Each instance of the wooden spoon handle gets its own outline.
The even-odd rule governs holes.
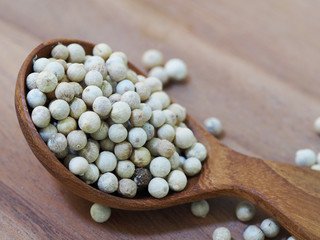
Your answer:
[[[320,239],[320,172],[310,169],[287,164],[259,159],[245,156],[231,150],[227,155],[232,161],[226,161],[227,166],[223,166],[228,168],[229,181],[225,186],[232,186],[226,190],[226,194],[243,198],[259,206],[280,222],[281,225],[299,239]]]

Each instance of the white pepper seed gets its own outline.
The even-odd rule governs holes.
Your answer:
[[[145,102],[153,111],[157,110],[161,110],[163,109],[161,101],[159,99],[153,98],[154,99],[149,99]]]
[[[26,97],[27,102],[30,107],[33,108],[37,107],[38,106],[43,106],[46,102],[47,98],[45,94],[38,89],[33,89],[29,91]]]
[[[154,49],[150,49],[145,52],[144,53],[142,57],[142,63],[145,68],[150,69],[154,67],[163,65],[164,63],[163,54],[158,50]]]
[[[128,198],[132,198],[136,196],[137,190],[137,186],[135,182],[133,180],[129,179],[121,179],[119,182],[118,192],[123,196]]]
[[[111,172],[116,168],[117,164],[117,160],[115,155],[111,152],[107,151],[104,151],[100,153],[97,160],[95,162],[96,165],[102,173],[109,172]]]
[[[186,64],[181,59],[175,58],[173,59],[171,59],[167,62],[166,63],[164,67],[166,72],[170,79],[177,81],[181,81],[185,79],[187,76],[188,72]]]
[[[85,132],[86,133],[93,133],[97,131],[100,127],[101,123],[100,117],[95,112],[91,111],[86,111],[88,112],[84,112],[79,118],[78,122],[79,128]]]
[[[131,110],[135,109],[140,107],[140,98],[139,94],[133,91],[128,91],[124,93],[123,93],[121,97],[121,101],[124,102],[125,102],[130,106]]]
[[[111,64],[116,63],[122,64],[122,65],[126,66],[126,64],[123,59],[119,56],[110,56],[106,61],[106,67],[108,68]]]
[[[69,53],[68,62],[77,63],[83,63],[85,60],[85,52],[84,48],[80,45],[76,43],[72,43],[73,44],[69,44],[67,47],[69,51]]]
[[[98,70],[100,67],[105,65],[105,62],[103,58],[99,56],[93,56],[87,55],[84,65],[87,72],[88,72],[92,70]]]
[[[263,233],[257,226],[254,225],[250,225],[244,230],[243,235],[244,240],[264,240],[265,238],[265,237]]]
[[[160,139],[165,139],[171,142],[174,140],[175,136],[175,130],[172,126],[168,124],[166,124],[162,125],[157,131],[157,134]]]
[[[149,71],[148,76],[151,77],[155,77],[159,79],[162,83],[162,84],[166,84],[169,80],[169,77],[167,73],[163,67],[159,66],[155,67],[154,67]]]
[[[84,148],[87,144],[87,137],[85,133],[83,131],[79,130],[73,130],[75,131],[71,131],[67,136],[68,145],[71,150],[78,151]]]
[[[176,146],[182,149],[186,149],[192,146],[196,141],[196,140],[193,133],[190,129],[186,128],[184,128],[178,127],[176,130],[176,134],[174,142]]]
[[[115,143],[108,138],[106,138],[100,141],[100,146],[103,151],[114,151],[114,149]]]
[[[91,206],[90,210],[90,214],[92,218],[95,222],[101,223],[105,222],[110,218],[111,214],[111,209],[109,207],[96,203],[95,203]]]
[[[70,117],[68,117],[62,120],[58,121],[57,125],[57,129],[59,133],[61,133],[65,135],[68,135],[71,131],[76,130],[77,126],[77,123],[74,118]]]
[[[151,107],[146,104],[142,103],[139,108],[140,109],[145,113],[145,120],[148,121],[149,121],[152,115],[152,111]]]
[[[126,79],[121,81],[117,84],[116,89],[116,93],[121,94],[121,95],[128,91],[135,91],[135,85],[129,80]]]
[[[131,156],[131,161],[136,165],[134,166],[141,167],[145,167],[150,163],[151,159],[151,155],[148,149],[144,147],[142,147],[140,148],[134,149]]]
[[[108,45],[105,43],[98,43],[100,44],[96,44],[93,49],[93,55],[95,56],[99,56],[103,58],[105,60],[111,55],[112,51],[112,50],[109,45]]]
[[[29,90],[31,90],[37,88],[36,81],[37,78],[39,73],[35,72],[31,73],[27,76],[26,81],[26,85]]]
[[[80,177],[83,180],[88,184],[92,184],[96,182],[98,180],[99,176],[99,170],[95,164],[89,164],[89,166],[87,170],[84,174],[84,175]]]
[[[171,169],[171,165],[168,159],[164,157],[155,157],[151,162],[149,167],[151,174],[155,177],[164,177],[168,175]]]
[[[193,176],[197,174],[201,171],[202,166],[200,160],[196,158],[192,157],[187,159],[186,160],[183,165],[183,169],[187,176]]]
[[[237,217],[240,221],[245,222],[249,221],[254,217],[255,213],[255,209],[254,205],[249,202],[245,201],[243,201],[239,203],[236,208],[236,215]]]
[[[51,115],[49,109],[43,106],[38,106],[34,108],[31,115],[32,120],[35,125],[36,126],[40,128],[45,128],[50,123]]]
[[[97,97],[102,96],[102,92],[100,88],[96,86],[88,86],[83,90],[82,97],[82,98],[84,101],[88,106],[92,106],[92,105],[94,101]]]
[[[183,122],[186,118],[186,109],[179,104],[175,103],[172,104],[166,109],[170,110],[176,114],[177,122],[178,123]]]
[[[228,229],[224,227],[219,227],[213,232],[212,239],[215,240],[231,240],[231,234],[229,230],[230,229]]]
[[[143,128],[137,127],[130,129],[129,133],[128,134],[128,139],[131,144],[134,148],[139,148],[143,146],[146,143],[147,139],[147,135]]]
[[[51,55],[53,58],[66,60],[67,59],[69,55],[69,51],[67,47],[62,44],[60,44],[56,45],[53,49],[52,48]]]
[[[95,132],[89,135],[95,140],[101,140],[105,139],[108,135],[108,131],[109,127],[107,123],[103,121],[101,121],[101,124],[99,129]]]
[[[55,133],[57,134],[53,134],[48,140],[47,145],[50,150],[55,153],[58,153],[64,151],[67,146],[67,141],[66,137],[63,134],[59,133]]]
[[[158,91],[162,91],[163,85],[162,87],[162,82],[157,78],[153,77],[149,77],[144,80],[146,81],[144,81],[151,90],[152,93]]]
[[[59,82],[63,77],[64,77],[65,73],[64,67],[59,63],[55,61],[50,63],[45,67],[44,71],[48,71],[52,72],[57,78]]]
[[[113,52],[110,56],[110,58],[116,57],[120,57],[125,65],[127,65],[128,61],[128,59],[125,53],[124,52],[116,51],[117,52]]]
[[[61,99],[59,99],[52,101],[49,105],[49,109],[52,117],[57,120],[61,120],[66,118],[69,114],[70,113],[70,109],[69,104],[65,101]]]
[[[68,166],[69,166],[69,169],[73,174],[82,176],[82,174],[83,176],[88,169],[89,167],[88,161],[85,158],[81,157],[75,157],[71,159]]]
[[[92,107],[94,112],[95,112],[101,117],[106,117],[110,112],[112,107],[111,104],[110,100],[106,97],[102,96],[98,96],[94,101]]]
[[[131,115],[131,110],[129,105],[125,102],[120,101],[113,104],[110,116],[113,122],[114,121],[116,123],[124,123],[129,120],[129,119]]]
[[[86,146],[78,152],[79,156],[83,157],[89,162],[87,163],[91,163],[95,161],[96,161],[99,156],[99,147],[98,142],[94,141],[96,140],[89,139],[87,142]]]
[[[162,126],[165,122],[165,117],[164,113],[160,110],[154,110],[156,111],[152,111],[152,115],[150,119],[150,123],[156,128],[158,128]]]
[[[145,101],[146,100],[150,97],[151,93],[151,88],[144,82],[137,82],[135,85],[136,92],[137,92],[140,97],[141,101]]]
[[[146,123],[141,127],[143,128],[147,135],[147,141],[151,140],[154,136],[155,132],[154,126],[151,124],[147,122],[148,123]]]
[[[133,70],[129,69],[127,72],[126,79],[130,80],[131,82],[135,84],[136,83],[139,81],[137,75]]]
[[[104,192],[108,193],[112,193],[116,191],[117,191],[118,187],[118,180],[116,176],[112,173],[109,172],[105,173],[100,176],[97,184],[99,189]]]
[[[149,182],[148,187],[148,191],[150,194],[152,196],[156,198],[162,198],[166,196],[168,194],[169,190],[169,186],[166,180],[162,178],[156,177]]]
[[[133,175],[135,170],[135,166],[131,161],[125,160],[123,161],[119,161],[116,167],[116,174],[121,178],[131,178]]]
[[[75,119],[79,119],[80,115],[81,116],[85,111],[86,113],[87,107],[85,103],[82,99],[76,97],[70,104],[70,116],[74,118]]]
[[[211,118],[207,118],[204,122],[205,127],[209,133],[210,132],[213,135],[217,137],[219,137],[221,135],[222,131],[222,125],[219,119],[212,117]]]
[[[268,218],[264,220],[263,220],[260,226],[261,231],[262,230],[266,237],[271,238],[275,237],[279,234],[280,228],[279,224],[273,219],[272,218]]]
[[[315,152],[310,149],[300,149],[302,150],[298,150],[296,153],[295,161],[297,165],[301,166],[310,167],[316,163],[316,156]]]
[[[108,133],[109,138],[112,142],[117,143],[123,142],[127,137],[128,133],[126,128],[122,125],[124,124],[114,124],[110,126]]]
[[[99,87],[103,86],[102,85],[103,79],[103,75],[102,77],[101,73],[96,70],[92,70],[88,72],[87,73],[85,76],[84,81],[87,86],[93,85]]]
[[[102,83],[101,89],[103,94],[103,96],[108,97],[110,97],[112,95],[113,91],[112,85],[107,81],[105,79]]]
[[[198,217],[205,218],[209,212],[210,208],[209,203],[205,200],[200,200],[202,201],[193,202],[191,205],[191,211],[194,216]]]
[[[177,192],[181,191],[186,187],[187,183],[187,178],[185,174],[181,171],[177,170],[172,170],[174,171],[171,171],[167,179],[169,186],[170,189]]]
[[[204,161],[206,159],[207,155],[207,151],[205,147],[202,143],[196,142],[198,143],[193,144],[190,148],[186,149],[185,154],[187,158],[194,157],[198,158],[200,161]]]
[[[157,151],[159,155],[164,157],[169,158],[173,155],[176,150],[174,144],[165,139],[163,139],[159,141],[157,147]]]
[[[63,82],[58,84],[55,90],[55,95],[57,99],[61,99],[66,101],[67,102],[71,102],[73,100],[75,93],[74,86],[69,83],[65,82]]]
[[[108,73],[111,79],[112,80],[118,82],[125,79],[125,78],[127,74],[127,69],[125,65],[118,62],[114,62],[107,66]]]
[[[137,127],[141,127],[145,124],[146,120],[146,116],[144,112],[140,109],[134,109],[131,113],[130,122],[133,126]]]
[[[74,82],[80,82],[85,78],[86,72],[85,68],[83,64],[75,63],[74,63],[70,65],[67,70],[67,75],[70,80]]]
[[[162,104],[162,108],[167,108],[170,104],[170,97],[167,95],[168,94],[162,91],[157,91],[159,92],[155,92],[150,95],[150,99],[156,99],[160,100],[161,104]]]
[[[180,158],[179,154],[175,151],[171,157],[167,159],[169,160],[171,165],[171,169],[173,169],[173,170],[178,168],[180,165]]]
[[[38,74],[36,81],[37,88],[41,91],[45,93],[48,93],[54,91],[58,83],[58,79],[57,78],[52,72],[48,71],[43,71]]]
[[[44,128],[39,129],[39,133],[42,138],[45,141],[43,142],[47,142],[53,135],[57,133],[57,129],[53,124],[49,124]]]
[[[164,110],[163,111],[163,112],[165,116],[166,120],[165,123],[172,125],[170,126],[175,126],[177,122],[177,118],[175,113],[170,110],[166,109]]]
[[[150,152],[152,156],[159,156],[157,149],[158,145],[161,140],[158,138],[152,138],[151,140],[147,142],[146,146],[147,148]]]
[[[128,142],[124,141],[124,142],[119,143],[115,145],[114,150],[114,152],[116,156],[119,160],[126,160],[130,158],[132,151],[132,145]]]
[[[33,67],[34,72],[38,72],[38,73],[42,72],[45,68],[50,62],[50,60],[46,58],[40,58],[38,59],[34,62]]]

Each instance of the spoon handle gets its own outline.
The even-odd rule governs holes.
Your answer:
[[[227,151],[225,157],[233,161],[226,161],[223,167],[228,169],[227,176],[222,179],[227,187],[225,194],[239,197],[247,200],[259,206],[280,222],[281,225],[299,239],[320,239],[320,172],[306,168],[283,163],[264,160],[246,156],[233,151]]]

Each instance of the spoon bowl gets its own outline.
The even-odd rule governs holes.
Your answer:
[[[260,207],[273,217],[292,234],[299,239],[320,239],[320,172],[297,166],[250,157],[239,153],[225,146],[188,116],[186,122],[198,140],[206,146],[208,153],[208,157],[203,163],[203,167],[201,173],[189,179],[186,188],[181,192],[172,192],[163,199],[156,199],[149,196],[138,196],[133,199],[129,199],[105,193],[87,184],[71,173],[54,155],[48,148],[38,132],[32,121],[26,99],[27,90],[25,81],[28,74],[32,72],[33,61],[34,57],[49,57],[53,47],[60,43],[67,45],[71,43],[77,43],[83,46],[87,54],[91,54],[94,44],[83,41],[71,39],[55,39],[41,44],[30,53],[24,62],[19,72],[16,84],[15,95],[15,107],[21,129],[32,151],[45,168],[67,188],[75,194],[89,201],[103,204],[115,208],[129,210],[149,210],[162,208],[219,196],[235,196],[247,200]],[[129,68],[140,74],[146,75],[129,62]]]

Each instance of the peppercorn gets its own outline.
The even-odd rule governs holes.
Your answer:
[[[150,172],[147,168],[136,168],[134,173],[132,177],[132,178],[137,185],[138,189],[138,190],[142,190],[146,188],[151,180],[152,178],[152,176]]]

